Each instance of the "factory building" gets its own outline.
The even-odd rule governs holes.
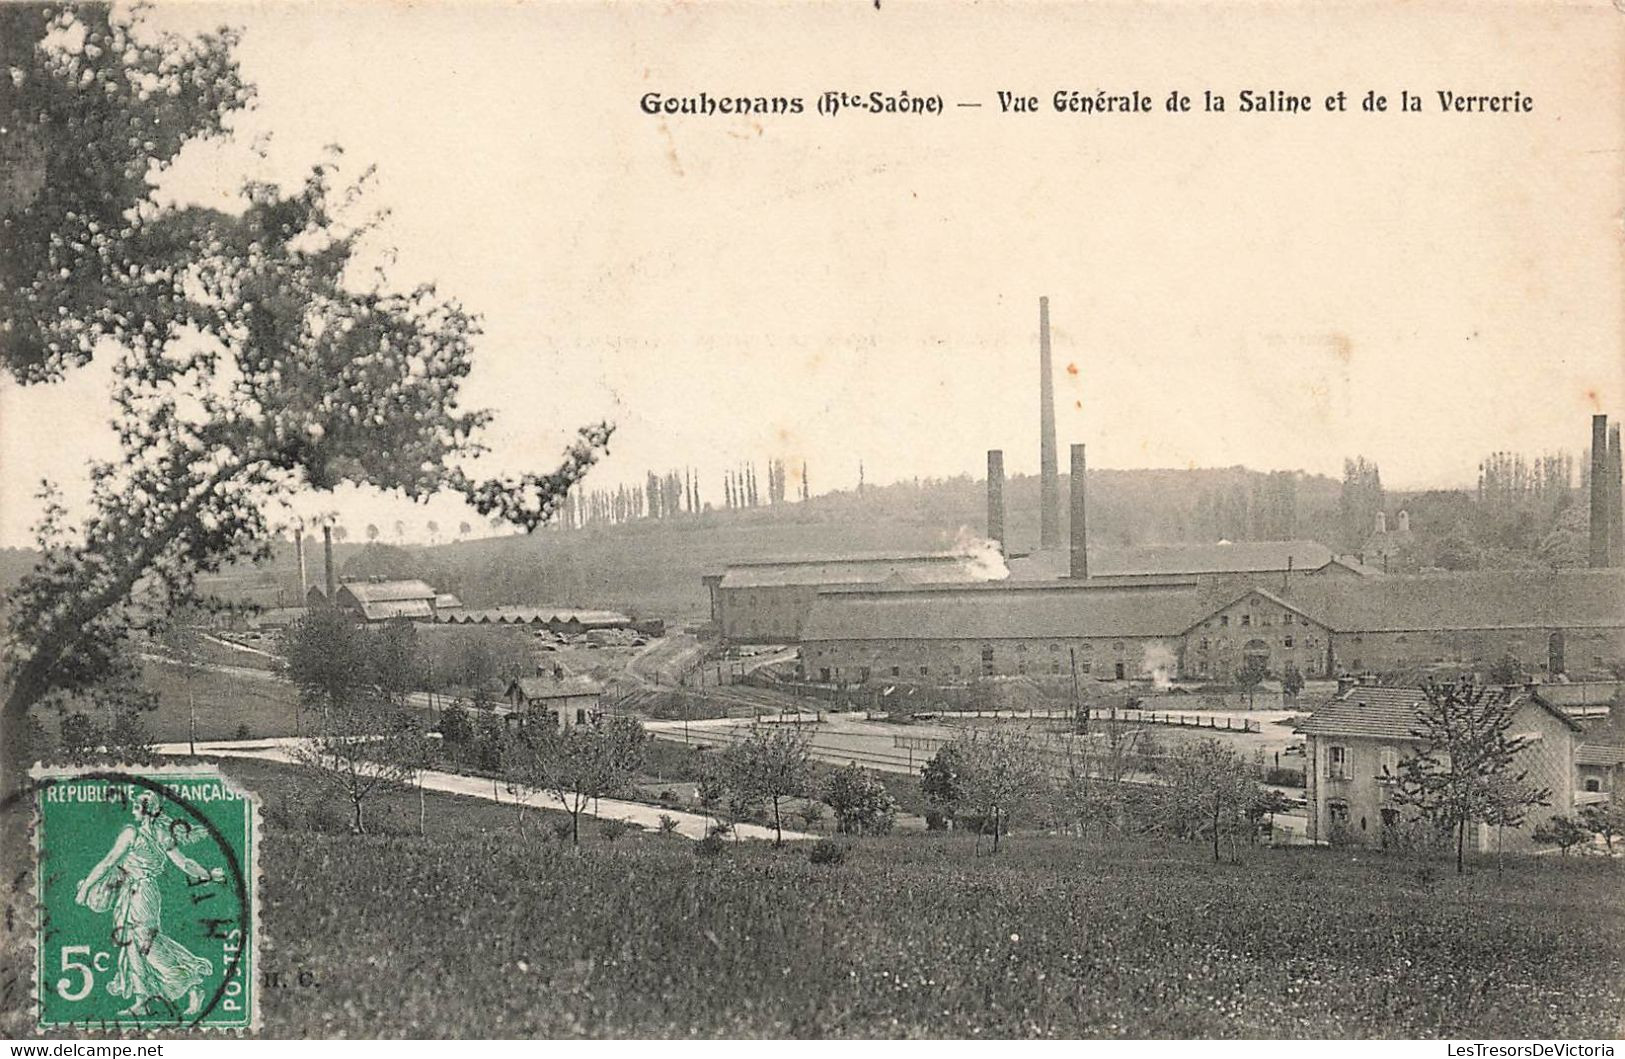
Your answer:
[[[1200,593],[1192,586],[1097,587],[1071,583],[993,584],[977,586],[879,587],[820,593],[803,630],[802,665],[807,679],[824,683],[859,684],[900,680],[928,684],[956,683],[984,677],[1069,674],[1074,660],[1079,672],[1116,680],[1137,677],[1159,666],[1171,670],[1176,663],[1180,635],[1199,606]]]
[[[978,677],[1069,673],[1073,651],[1080,671],[1105,680],[1147,675],[1159,668],[1188,679],[1229,681],[1253,658],[1276,674],[1291,664],[1309,678],[1345,673],[1388,672],[1432,665],[1486,667],[1510,654],[1532,673],[1602,674],[1625,656],[1625,571],[1574,570],[1555,573],[1497,571],[1381,578],[1299,578],[1280,591],[1250,586],[1231,596],[1223,586],[1180,583],[1117,586],[1087,582],[996,583],[978,586],[877,586],[818,594],[801,636],[807,678],[836,684],[905,679],[922,683],[950,683]]]
[[[800,641],[804,623],[821,589],[853,585],[950,584],[984,581],[1003,572],[997,563],[990,565],[988,556],[940,553],[887,554],[754,561],[732,564],[724,572],[703,578],[710,596],[711,621],[727,641],[738,643],[790,643]]]

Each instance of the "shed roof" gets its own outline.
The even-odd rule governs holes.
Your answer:
[[[430,619],[434,616],[430,600],[420,599],[405,599],[407,600],[359,601],[359,605],[364,617],[370,621],[397,619]]]
[[[348,591],[358,602],[381,602],[420,599],[431,601],[437,596],[435,590],[424,581],[416,579],[407,580],[343,582],[339,587],[340,592]]]
[[[1608,767],[1617,767],[1625,764],[1625,746],[1605,744],[1585,743],[1578,747],[1575,754],[1575,763],[1579,765]]]
[[[510,695],[516,687],[526,700],[545,700],[601,695],[603,686],[589,679],[571,679],[563,680],[542,676],[519,678],[511,683],[508,690]]]

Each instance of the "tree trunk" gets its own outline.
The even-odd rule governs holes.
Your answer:
[[[1458,825],[1458,837],[1456,855],[1456,871],[1459,875],[1464,873],[1464,862],[1465,840],[1468,820],[1464,814]]]
[[[782,829],[780,811],[780,803],[779,798],[776,794],[773,798],[774,821],[775,833],[775,847],[782,847]]]
[[[1214,809],[1212,821],[1213,827],[1213,863],[1220,863],[1220,807],[1217,799],[1214,804]]]
[[[353,808],[353,825],[356,833],[360,834],[364,833],[364,824],[362,804],[362,798],[358,796],[352,796]]]

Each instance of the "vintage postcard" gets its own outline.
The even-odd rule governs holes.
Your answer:
[[[1085,1040],[1140,1055],[1169,1040],[1538,1059],[1611,1056],[1625,1025],[1625,8],[1615,0],[1050,2],[560,0],[0,2],[0,1031],[17,1055],[175,1056],[278,1040],[379,1051],[381,1039],[558,1040]]]

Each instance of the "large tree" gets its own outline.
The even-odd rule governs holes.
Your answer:
[[[1518,809],[1547,803],[1551,791],[1528,783],[1527,771],[1516,768],[1516,756],[1529,740],[1509,734],[1518,708],[1518,699],[1498,689],[1462,682],[1425,686],[1425,703],[1411,732],[1419,748],[1400,762],[1397,789],[1399,801],[1414,808],[1426,820],[1455,838],[1457,873],[1464,871],[1466,836],[1471,823],[1521,818]]]
[[[41,562],[9,598],[0,746],[13,776],[30,709],[42,702],[92,692],[112,675],[133,602],[164,609],[193,597],[196,574],[268,554],[267,510],[296,494],[351,483],[424,499],[443,490],[460,494],[481,514],[532,529],[543,524],[608,443],[607,423],[583,429],[556,470],[475,482],[462,470],[489,415],[459,403],[479,330],[477,319],[427,285],[395,287],[364,244],[379,219],[360,205],[367,180],[339,181],[335,162],[319,163],[297,189],[248,182],[233,211],[158,205],[152,183],[188,141],[222,134],[254,94],[237,67],[230,30],[193,39],[154,33],[135,15],[112,15],[105,7],[0,7],[0,44],[8,77],[0,77],[0,233],[0,368],[24,384],[49,382],[96,357],[111,357],[118,458],[93,465],[87,516],[73,528],[59,515],[40,527]]]
[[[775,831],[775,845],[782,845],[782,804],[785,799],[805,794],[809,785],[811,761],[808,739],[791,725],[754,729],[746,740],[730,745],[723,755],[727,786],[752,802],[765,802],[771,806]]]

